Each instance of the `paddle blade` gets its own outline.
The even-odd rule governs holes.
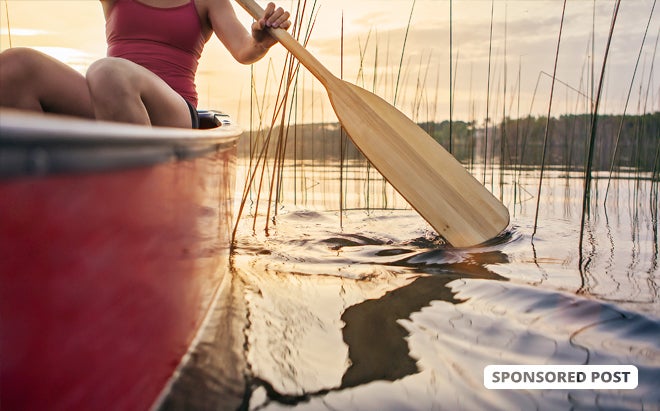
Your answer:
[[[376,95],[354,85],[337,79],[337,83],[325,85],[339,121],[355,144],[376,168],[440,235],[456,247],[474,246],[493,238],[503,231],[509,223],[509,214],[507,208],[467,171],[457,160],[415,123],[394,107]]]

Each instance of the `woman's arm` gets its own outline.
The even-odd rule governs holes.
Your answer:
[[[290,14],[281,8],[276,8],[273,3],[269,3],[262,18],[252,24],[251,33],[247,31],[243,24],[239,21],[229,0],[213,0],[208,2],[208,18],[212,28],[216,35],[239,63],[250,64],[262,58],[277,41],[266,32],[268,27],[288,29],[291,23],[288,19]]]

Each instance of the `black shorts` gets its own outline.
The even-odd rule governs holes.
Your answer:
[[[192,128],[195,129],[199,129],[200,125],[200,122],[198,113],[194,106],[191,103],[184,99],[185,100],[190,112]]]

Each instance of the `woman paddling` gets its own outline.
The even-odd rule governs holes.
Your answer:
[[[194,81],[199,59],[205,44],[214,33],[239,63],[249,64],[261,59],[277,41],[268,34],[267,27],[289,29],[289,13],[269,2],[262,18],[252,24],[250,34],[237,18],[229,0],[101,0],[106,21],[107,57],[93,63],[84,76],[68,66],[40,52],[26,48],[9,49],[0,54],[0,106],[36,111],[50,112],[105,120],[149,125],[192,128],[197,126],[197,94]]]

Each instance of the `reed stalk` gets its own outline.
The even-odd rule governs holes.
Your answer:
[[[453,138],[453,104],[454,100],[453,79],[453,0],[449,0],[449,5],[450,26],[449,49],[449,96],[450,108],[449,131],[449,152],[453,154],[453,144],[452,146]]]
[[[470,132],[470,144],[469,148],[470,156],[470,163],[469,165],[471,172],[474,168],[475,144],[476,132],[476,123],[475,104],[473,100],[473,65],[471,62],[470,67],[469,94],[469,103],[470,121],[472,124]]]
[[[457,68],[460,57],[460,50],[457,50],[456,56],[456,60],[454,63],[454,73],[453,83],[451,86],[452,92],[452,96],[450,100],[450,111],[453,113],[455,101],[456,91],[456,84],[458,76],[457,74],[458,72]],[[453,120],[450,120],[450,153],[453,153],[452,146],[452,141],[453,141],[452,137],[453,133],[452,132],[452,128]],[[450,115],[453,117],[453,114]]]
[[[488,148],[489,120],[490,98],[491,69],[492,49],[493,26],[494,12],[494,0],[491,0],[490,34],[489,39],[489,52],[488,61],[487,84],[486,112],[485,127],[484,150],[484,159],[483,182],[484,186],[486,183],[487,168]]]
[[[619,144],[625,118],[634,84],[637,71],[644,47],[648,31],[656,5],[656,0],[654,0],[649,16],[642,40],[632,76],[625,103],[623,112],[617,133],[614,150],[612,155],[612,159],[610,167],[608,180],[603,202],[606,204],[611,180]]]
[[[515,179],[515,170],[517,170],[517,164],[515,163],[519,161],[519,152],[520,122],[521,84],[522,79],[521,75],[522,67],[522,57],[519,57],[518,72],[517,77],[517,106],[516,123],[516,127],[514,143],[514,161],[512,161],[513,174]],[[513,194],[513,204],[515,205],[517,197],[517,185],[514,180],[514,184],[512,184]],[[515,207],[513,207],[514,216],[515,214]]]
[[[435,132],[435,127],[438,109],[439,90],[440,86],[440,69],[436,70],[435,90],[434,99],[432,107],[433,108],[432,113],[430,116],[430,120],[428,130],[429,135],[433,136]]]
[[[344,201],[344,170],[345,152],[347,143],[346,134],[342,126],[340,130],[340,194],[339,198],[340,222],[340,227],[343,227]],[[340,50],[340,78],[343,79],[344,73],[344,16],[342,11],[341,21]]]
[[[290,99],[290,104],[287,118],[285,109],[280,117],[279,137],[277,141],[270,188],[269,200],[269,204],[278,204],[281,200],[280,196],[281,192],[282,176],[290,125],[292,113],[295,106],[295,94],[296,90],[295,83],[299,66],[292,56],[288,56],[288,72],[285,79],[283,72],[283,79],[286,83],[284,96],[282,101],[283,107]],[[277,216],[277,207],[268,207],[268,212],[267,221],[269,221],[270,211],[274,208],[274,215]],[[288,92],[293,85],[293,92]],[[273,193],[275,193],[275,198],[273,201]]]
[[[503,96],[502,100],[503,104],[502,107],[503,111],[502,116],[502,122],[500,144],[500,159],[499,176],[500,200],[503,201],[503,179],[506,141],[507,137],[506,128],[506,102],[507,80],[507,29],[508,5],[506,2],[505,4],[504,38],[503,74]]]
[[[599,84],[594,106],[588,150],[588,154],[585,172],[583,196],[581,221],[579,245],[580,256],[582,257],[583,240],[584,236],[584,230],[589,207],[589,202],[591,191],[591,185],[592,175],[591,171],[593,160],[595,141],[597,129],[598,111],[605,75],[605,71],[611,43],[621,1],[617,0],[615,6],[613,14],[602,66]]]
[[[252,229],[256,231],[256,223],[258,216],[262,190],[266,181],[270,181],[268,204],[265,230],[268,231],[268,222],[270,218],[270,211],[276,189],[280,184],[276,177],[280,174],[285,153],[286,137],[284,133],[286,113],[286,104],[289,100],[290,92],[301,63],[295,61],[292,55],[288,54],[281,76],[272,116],[269,127],[258,155],[251,150],[250,169],[247,176],[236,221],[232,234],[234,240],[238,227],[238,223],[242,215],[246,203],[256,179],[259,176],[256,192],[255,208]],[[275,123],[278,123],[279,117],[280,131],[276,142],[273,169],[270,179],[266,179],[268,153],[270,149]],[[300,28],[306,4],[306,0],[293,19],[292,32],[296,38],[300,38]],[[307,44],[313,26],[313,22],[308,25],[304,44]],[[257,106],[258,111],[262,113],[265,106],[262,101],[261,110]],[[256,95],[256,88],[253,81],[253,91],[252,96]],[[261,129],[262,119],[261,115],[258,128]],[[272,66],[272,61],[269,61],[269,71]],[[265,99],[267,86],[263,94]],[[312,11],[310,19],[315,15]],[[251,98],[251,114],[253,105]],[[260,167],[262,172],[257,172]],[[256,160],[252,159],[256,154]],[[259,100],[254,100],[257,104]]]
[[[422,61],[423,56],[420,56],[420,60],[417,78],[415,95],[413,103],[412,113],[414,121],[419,122],[419,113],[421,109],[422,103],[426,97],[426,93],[425,93],[428,74],[431,64],[432,53],[430,53],[427,61],[423,76],[422,77],[421,71],[423,66]]]
[[[520,157],[516,173],[516,183],[518,187],[522,187],[520,180],[522,173],[522,167],[524,163],[525,157],[525,153],[527,146],[527,142],[529,138],[531,133],[532,113],[541,77],[541,73],[539,73],[534,89],[531,100],[529,109],[524,126],[522,134],[522,140],[520,150]],[[522,200],[520,204],[522,207]]]
[[[362,88],[366,88],[365,86],[364,69],[364,61],[369,42],[371,35],[371,28],[367,34],[367,37],[365,41],[364,48],[360,39],[358,36],[359,60],[359,64],[358,73],[356,79],[356,85],[360,85]]]
[[[490,156],[490,160],[489,164],[490,170],[490,189],[492,193],[494,190],[495,161],[496,143],[498,135],[498,130],[501,131],[500,127],[497,126],[497,122],[493,121],[491,126],[492,132]],[[500,96],[502,88],[502,76],[497,74],[497,65],[494,71],[494,75],[497,79],[497,84],[495,90],[495,98],[494,96],[495,105],[493,111],[493,117],[495,117],[499,111],[499,105],[501,101]],[[496,50],[496,55],[498,54],[499,50]]]
[[[551,121],[551,114],[557,66],[562,35],[565,12],[567,0],[564,0],[562,10],[560,25],[555,56],[549,103],[548,108],[545,131],[544,135],[542,157],[539,181],[537,194],[537,198],[533,232],[532,233],[532,241],[536,233],[538,224],[538,218],[542,187],[545,165],[548,139]]]
[[[594,94],[595,88],[595,37],[596,33],[595,28],[596,3],[596,0],[593,0],[592,15],[592,33],[591,40],[592,40],[591,44],[592,48],[591,53],[591,77],[590,75],[591,89],[590,97],[591,104],[591,108],[590,112],[594,113],[594,102],[595,98]]]
[[[391,74],[389,69],[390,49],[390,35],[388,34],[387,36],[385,58],[385,77],[383,81],[384,83],[383,97],[385,100],[388,96],[388,92],[393,94],[394,85],[394,81],[392,77],[391,79]]]
[[[6,0],[5,1],[5,12],[7,23],[7,31],[9,44],[9,48],[13,48],[12,39],[11,26],[10,21],[10,17],[8,5],[8,1]]]
[[[378,32],[377,29],[375,33],[376,41],[375,39],[374,56],[373,76],[372,81],[372,92],[375,94],[377,91],[377,80],[379,79],[378,75],[379,47]]]
[[[259,213],[259,210],[261,195],[263,189],[264,181],[269,181],[265,178],[267,167],[267,158],[271,140],[275,125],[280,112],[280,111],[285,105],[280,103],[281,104],[276,104],[276,108],[270,124],[268,133],[266,138],[260,155],[260,159],[263,164],[260,175],[257,191],[257,198],[255,204],[255,209],[252,229],[256,231],[256,224]],[[278,89],[278,95],[275,101],[279,101],[282,91],[282,85],[285,81],[282,79],[280,83],[280,87]],[[269,205],[267,208],[266,231],[268,230],[268,219],[270,211]],[[273,192],[269,190],[269,197]],[[258,161],[256,166],[257,168],[259,163]],[[240,210],[239,212],[239,219],[240,217]],[[255,176],[258,173],[254,173]]]
[[[415,6],[416,0],[413,0],[405,33],[398,70],[395,87],[393,104],[396,108],[400,80],[406,46],[410,27]]]
[[[259,99],[257,95],[256,81],[254,73],[254,66],[251,67],[250,117],[250,124],[253,125],[255,120],[255,107],[259,125],[256,130],[260,130],[264,117],[263,101],[259,105]],[[261,134],[257,131],[256,136],[253,131],[253,127],[250,127],[249,137],[250,143],[250,161],[248,171],[247,180],[252,181],[254,177],[253,175],[256,171],[257,166],[260,161],[261,155],[258,157],[256,165],[254,162],[257,148],[257,143]],[[242,210],[244,203],[251,195],[250,184],[244,185],[243,197],[239,214]],[[266,75],[266,86],[264,90],[263,98],[265,99],[265,91],[267,87],[269,77]],[[272,67],[268,64],[268,71]]]
[[[578,88],[576,88],[554,76],[544,71],[541,71],[540,74],[544,75],[550,78],[551,80],[561,84],[567,88],[588,99],[590,98],[588,95],[583,92]]]
[[[294,97],[295,107],[293,108],[293,112],[295,117],[294,122],[294,137],[293,135],[294,142],[293,146],[294,156],[293,161],[294,165],[293,176],[293,186],[294,184],[293,192],[294,200],[294,205],[297,205],[297,200],[298,168],[298,135],[299,125],[298,118],[299,108],[298,106],[300,94],[298,91],[299,89],[299,79],[300,71],[296,75],[294,90]]]

